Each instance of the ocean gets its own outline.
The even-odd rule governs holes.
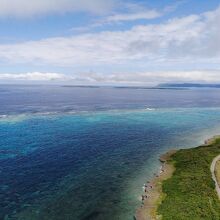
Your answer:
[[[7,220],[133,220],[136,208],[141,204],[140,200],[143,184],[153,177],[154,173],[158,172],[160,164],[158,160],[159,155],[171,149],[187,148],[202,144],[205,139],[220,133],[220,89],[137,89],[105,87],[84,87],[5,85],[0,85],[0,219]]]

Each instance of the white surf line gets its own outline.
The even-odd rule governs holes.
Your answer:
[[[215,183],[216,189],[219,199],[220,199],[220,188],[215,175],[215,169],[217,161],[220,160],[220,155],[218,155],[218,156],[214,158],[211,164],[210,170],[211,170],[212,175],[212,179],[213,179]]]

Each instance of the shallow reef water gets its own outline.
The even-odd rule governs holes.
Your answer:
[[[220,109],[218,105],[218,93],[210,95],[212,99],[202,95],[204,91],[178,91],[179,95],[172,96],[168,91],[156,92],[153,97],[156,101],[149,101],[152,91],[133,91],[133,101],[127,101],[131,91],[113,91],[109,89],[104,91],[106,99],[99,97],[99,93],[90,87],[91,93],[82,89],[52,88],[37,88],[8,87],[4,86],[4,92],[7,97],[0,98],[1,105],[0,111],[3,116],[0,120],[0,219],[37,220],[69,220],[90,220],[94,219],[101,220],[132,220],[136,209],[140,204],[139,198],[142,192],[142,185],[158,171],[159,165],[158,156],[169,149],[190,147],[202,144],[205,139],[220,132]],[[161,96],[168,102],[173,102],[172,106],[159,105],[156,96],[161,100]],[[178,105],[180,97],[184,97],[185,93],[186,106]],[[195,100],[196,96],[201,98],[195,107]],[[23,105],[15,104],[18,97]],[[68,111],[62,108],[69,103]],[[62,100],[60,96],[64,97],[64,93],[69,97]],[[25,96],[26,90],[30,90],[29,96]],[[91,96],[97,96],[97,98],[91,102]],[[54,93],[58,96],[51,102]],[[44,98],[44,93],[49,95]],[[82,97],[75,98],[78,94]],[[120,94],[114,98],[116,93]],[[32,100],[28,97],[32,95]]]

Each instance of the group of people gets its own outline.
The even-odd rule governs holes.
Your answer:
[[[143,196],[142,194],[142,203],[145,202],[143,201],[151,196],[147,195],[146,194],[148,191],[147,192],[149,186],[151,190],[153,187],[154,186],[150,185],[144,184],[144,188],[143,186],[145,194]],[[150,184],[149,180],[147,183]]]
[[[152,189],[153,188],[152,184],[150,184],[149,180],[146,185],[145,183],[143,187],[145,194],[142,195],[142,203],[144,203],[144,200],[150,197],[150,196],[146,194],[148,192],[148,188]],[[160,174],[164,172],[164,169],[162,165],[160,169]],[[153,174],[157,177],[159,177],[159,175],[157,174]]]

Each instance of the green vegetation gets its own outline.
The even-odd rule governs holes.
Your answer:
[[[161,215],[163,220],[220,220],[220,202],[218,198],[217,194],[215,190],[215,184],[213,180],[211,175],[210,166],[212,161],[216,156],[220,154],[220,139],[217,139],[216,141],[208,146],[201,146],[196,148],[180,150],[175,153],[170,159],[169,162],[174,164],[176,170],[174,171],[173,176],[169,179],[164,181],[162,187],[164,194],[164,198],[161,204],[158,209],[158,214]]]

